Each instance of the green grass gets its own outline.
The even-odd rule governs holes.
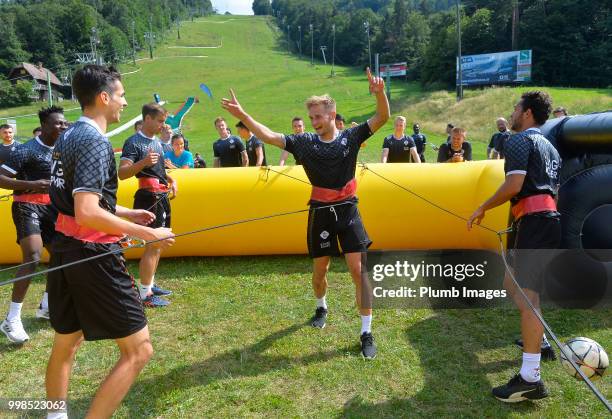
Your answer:
[[[155,354],[117,413],[117,417],[602,417],[605,411],[585,386],[567,375],[558,363],[545,363],[542,370],[553,395],[542,402],[508,406],[494,400],[489,394],[491,386],[504,382],[517,370],[520,351],[511,343],[519,335],[518,314],[513,310],[376,310],[373,325],[379,349],[378,359],[366,363],[358,354],[359,321],[353,302],[353,287],[343,261],[334,260],[330,276],[330,320],[322,332],[305,325],[314,308],[310,279],[310,262],[306,256],[286,257],[197,258],[162,261],[157,277],[161,284],[175,291],[170,308],[148,312]],[[303,100],[311,94],[328,92],[338,100],[340,112],[349,120],[364,121],[376,108],[360,70],[339,67],[335,78],[329,78],[329,66],[315,66],[283,52],[273,28],[263,18],[235,17],[229,23],[224,15],[182,25],[182,40],[159,46],[156,61],[138,61],[139,73],[124,76],[129,106],[122,119],[127,120],[139,113],[139,106],[157,92],[171,102],[167,108],[174,109],[189,95],[198,95],[201,101],[186,118],[185,131],[195,151],[202,151],[209,163],[212,158],[211,143],[217,138],[212,122],[217,115],[225,115],[218,102],[231,86],[250,113],[276,130],[288,132],[293,115],[305,115]],[[392,83],[393,115],[404,114],[410,122],[418,119],[432,142],[443,142],[446,121],[467,125],[475,145],[475,156],[482,157],[497,114],[508,115],[521,89],[489,89],[467,92],[466,100],[457,105],[449,92],[425,92],[415,83]],[[0,340],[0,398],[44,398],[44,374],[53,335],[47,323],[34,319],[33,312],[43,289],[42,279],[37,278],[26,300],[23,320],[32,340],[20,349]],[[78,353],[70,390],[70,402],[78,417],[82,417],[102,379],[118,356],[113,342],[87,342]],[[590,311],[553,310],[544,314],[561,339],[582,335],[596,340],[612,351],[612,318],[610,310]],[[556,102],[576,113],[611,108],[610,90],[549,88]],[[378,161],[383,136],[391,131],[391,122],[361,151],[363,161]],[[171,45],[216,45],[222,38],[223,48],[196,50],[166,48]],[[34,112],[38,105],[0,111],[0,117]],[[29,132],[36,124],[36,118],[20,119],[19,132]],[[197,87],[202,82],[208,83],[216,97],[211,103]],[[597,384],[609,400],[612,396],[609,376]],[[11,287],[0,288],[0,300],[8,303]],[[168,58],[180,55],[208,55],[208,58]],[[269,159],[276,162],[279,152],[268,148]],[[119,147],[125,135],[112,140]],[[78,117],[78,110],[67,114],[70,119]],[[136,264],[130,263],[131,272],[137,273]]]
[[[157,276],[160,283],[176,292],[168,309],[147,311],[155,354],[118,411],[117,417],[524,417],[604,417],[604,409],[585,386],[566,374],[558,362],[543,363],[543,374],[553,395],[544,401],[514,405],[501,404],[489,394],[491,386],[506,381],[518,368],[520,352],[512,343],[519,333],[517,312],[513,310],[403,310],[389,309],[375,311],[373,327],[380,356],[368,363],[358,355],[359,318],[353,304],[353,287],[343,261],[333,260],[328,298],[330,313],[328,327],[320,331],[305,324],[315,308],[310,286],[310,263],[306,257],[289,257],[193,258],[162,262]],[[25,302],[24,321],[32,340],[19,350],[0,340],[0,397],[44,397],[44,372],[53,334],[46,323],[32,318],[43,284],[38,279]],[[113,342],[86,342],[78,353],[70,391],[70,403],[79,418],[83,415],[99,383],[118,356]],[[611,311],[550,310],[544,314],[561,339],[586,335],[612,348]],[[608,376],[596,384],[609,399],[612,395],[610,381]],[[8,288],[0,289],[1,301],[8,301]],[[130,269],[135,273],[138,267],[131,262]]]

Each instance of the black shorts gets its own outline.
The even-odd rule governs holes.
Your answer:
[[[47,281],[51,325],[57,333],[68,334],[82,330],[85,340],[115,339],[127,337],[143,329],[147,323],[139,293],[135,286],[134,279],[127,271],[122,253],[117,253],[48,273]],[[118,244],[82,243],[77,246],[72,246],[67,250],[58,249],[58,243],[54,244],[51,254],[50,268],[93,256],[119,248]]]
[[[156,219],[148,225],[148,227],[155,228],[164,227],[169,228],[171,224],[171,210],[168,193],[156,193],[143,189],[138,189],[134,197],[134,209],[144,209],[155,214]]]
[[[308,251],[311,258],[326,256],[336,256],[340,255],[339,245],[344,253],[367,252],[368,247],[372,244],[363,225],[356,201],[343,204],[320,208],[316,206],[311,206],[309,213],[307,236]]]
[[[557,213],[536,213],[521,217],[516,223],[516,232],[513,258],[512,262],[515,272],[516,279],[521,287],[541,293],[543,289],[545,274],[548,265],[557,253],[554,249],[558,249],[561,241],[561,227],[560,218]]]
[[[33,235],[40,235],[44,244],[46,245],[50,244],[55,233],[55,225],[57,217],[57,211],[50,205],[35,204],[24,202],[13,202],[12,207],[12,215],[16,230],[18,243],[24,238]]]

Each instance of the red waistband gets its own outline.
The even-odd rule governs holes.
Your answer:
[[[18,195],[13,195],[13,202],[21,202],[34,204],[45,205],[50,205],[51,203],[49,194],[22,194]]]
[[[355,196],[357,186],[356,179],[354,178],[343,187],[339,190],[325,188],[321,187],[313,186],[310,199],[315,201],[328,203],[333,202],[341,201]]]
[[[512,206],[512,214],[516,220],[525,215],[541,212],[550,211],[557,211],[557,207],[554,198],[547,194],[540,194],[538,195],[533,195],[522,199]]]
[[[169,186],[162,184],[158,178],[145,177],[138,178],[139,185],[139,189],[145,189],[149,191],[158,193],[162,192],[168,192],[169,188],[167,187]]]
[[[59,213],[56,223],[55,230],[65,235],[85,242],[104,243],[115,243],[124,238],[125,236],[112,235],[80,225],[76,222],[75,218],[61,213]]]

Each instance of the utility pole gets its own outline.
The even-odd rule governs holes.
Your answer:
[[[518,33],[519,17],[519,13],[518,0],[513,0],[512,26],[512,50],[514,51],[518,49]]]
[[[311,65],[314,66],[314,49],[313,44],[314,46],[313,37],[313,25],[311,24],[309,24],[310,33],[311,41]]]
[[[290,52],[290,30],[291,26],[289,25],[287,25],[287,48],[289,54]]]
[[[458,82],[457,97],[457,101],[463,100],[463,91],[462,68],[462,64],[461,41],[461,29],[460,6],[460,0],[456,0],[457,27],[458,47],[458,57],[457,61],[458,65]]]
[[[133,64],[135,67],[136,63],[135,56],[136,56],[135,45],[135,22],[133,19],[131,23],[132,41],[132,54]]]
[[[299,52],[301,58],[302,56],[302,38],[301,29],[301,25],[298,26],[299,38]]]
[[[147,39],[149,48],[150,58],[152,61],[153,57],[153,46],[152,48],[154,36],[152,28],[152,15],[150,15],[149,22],[149,31],[145,33],[145,38]]]
[[[91,48],[91,52],[93,56],[93,60],[95,64],[100,64],[100,61],[97,54],[97,46],[100,41],[99,40],[96,27],[93,27],[91,31],[92,35],[90,37]]]
[[[369,67],[372,68],[371,46],[370,41],[370,30],[369,21],[365,21],[364,24],[364,26],[366,31],[368,42],[368,49],[369,63]]]
[[[331,76],[334,77],[335,75],[334,65],[335,63],[335,24],[332,24],[332,63]]]
[[[321,51],[323,56],[325,66],[327,64],[326,60],[325,51],[327,50],[327,46],[320,46]]]

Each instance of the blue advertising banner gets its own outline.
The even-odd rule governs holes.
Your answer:
[[[520,51],[514,51],[495,53],[474,55],[462,56],[462,86],[527,82],[531,81],[532,50],[522,50]],[[457,79],[456,84],[459,85],[459,68],[457,59]]]

